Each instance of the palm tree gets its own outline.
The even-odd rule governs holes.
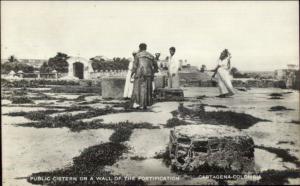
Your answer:
[[[13,55],[11,55],[8,59],[9,62],[18,62],[17,58]]]

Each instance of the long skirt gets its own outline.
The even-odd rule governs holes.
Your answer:
[[[144,107],[149,106],[153,104],[152,91],[152,78],[150,77],[147,77],[143,78],[138,78],[134,80],[133,90],[131,100],[132,100],[132,104],[136,103],[137,104],[141,107]]]
[[[133,83],[129,81],[131,81],[131,71],[129,71],[126,77],[125,87],[124,90],[123,97],[126,98],[131,98],[132,93],[133,89]]]
[[[231,78],[229,73],[226,69],[220,68],[219,67],[217,74],[218,84],[220,92],[220,94],[227,94],[229,93],[234,94],[234,90],[231,82]]]

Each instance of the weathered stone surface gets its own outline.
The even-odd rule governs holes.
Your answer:
[[[124,89],[125,83],[125,78],[119,77],[112,77],[110,78],[103,78],[101,82],[102,92],[102,98],[106,99],[108,98],[112,98],[116,99],[124,97],[123,96]]]
[[[233,128],[224,126],[202,125],[186,125],[184,126],[178,126],[171,130],[170,135],[169,148],[168,146],[172,164],[177,170],[186,171],[193,171],[197,169],[201,169],[201,166],[208,165],[208,166],[217,167],[221,169],[242,172],[252,172],[254,168],[254,143],[251,137],[250,137],[238,130]]]
[[[182,89],[170,88],[158,88],[154,91],[154,95],[157,100],[164,101],[180,101],[184,100],[184,94]]]

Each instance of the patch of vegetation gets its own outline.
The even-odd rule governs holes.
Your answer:
[[[77,157],[73,157],[73,165],[68,168],[57,170],[49,172],[44,172],[34,173],[30,175],[27,179],[28,182],[33,184],[52,185],[56,186],[77,185],[87,185],[91,184],[96,185],[146,185],[142,180],[134,179],[136,180],[125,180],[123,176],[118,176],[113,175],[109,172],[104,169],[105,166],[111,166],[117,162],[121,158],[122,154],[128,151],[128,147],[120,143],[129,139],[133,128],[137,128],[146,127],[150,128],[154,126],[148,123],[140,123],[134,124],[127,122],[123,122],[116,124],[102,124],[102,126],[106,126],[109,128],[114,128],[115,131],[110,138],[111,142],[93,146],[86,149]],[[70,177],[77,178],[76,180],[66,181],[51,181],[53,177]],[[50,177],[50,181],[33,179],[37,177]],[[82,176],[88,176],[87,181],[82,181],[78,179]],[[104,178],[106,179],[95,179],[96,177]],[[85,126],[85,123],[81,123],[80,127],[81,126]],[[116,176],[119,179],[115,179]],[[97,122],[93,122],[94,124]]]
[[[202,96],[197,96],[196,99],[201,99],[199,100],[204,99],[208,97],[205,95],[200,95]]]
[[[180,117],[184,118],[188,117],[194,120],[197,120],[203,123],[219,125],[223,125],[232,126],[238,129],[246,129],[250,127],[256,123],[262,121],[269,121],[267,120],[266,120],[254,117],[254,116],[243,113],[238,113],[230,111],[218,111],[206,112],[203,104],[200,104],[199,107],[194,110],[184,107],[181,103],[178,108],[178,110]]]
[[[101,94],[101,87],[99,86],[83,86],[73,85],[75,86],[69,85],[65,85],[67,86],[56,86],[51,89],[51,92],[58,93],[96,93]]]
[[[282,111],[291,110],[295,110],[293,109],[289,109],[283,106],[274,106],[270,108],[269,111]]]
[[[24,62],[20,61],[15,57],[14,56],[10,56],[10,58],[5,63],[1,63],[1,74],[7,74],[11,71],[14,71],[15,73],[21,70],[22,71],[25,73],[32,73],[34,71],[34,67]]]
[[[130,157],[131,160],[140,161],[148,159],[146,157],[138,156],[134,156]]]
[[[233,171],[230,167],[226,168],[222,168],[216,165],[209,165],[208,163],[204,163],[204,164],[193,170],[192,171],[188,170],[179,170],[176,166],[172,166],[171,169],[177,173],[180,174],[186,174],[194,177],[198,177],[200,175],[217,175],[222,174],[227,175],[241,175],[243,174],[237,171]],[[227,180],[225,179],[221,179],[218,181],[223,180]],[[230,179],[233,180],[234,180],[234,178]],[[232,177],[234,176],[230,176]]]
[[[203,104],[201,105],[206,106],[218,108],[229,108],[227,106],[221,105],[213,105]]]
[[[113,109],[114,108],[108,107],[104,107],[106,108],[101,109],[103,108],[90,108],[87,112],[83,113],[80,113],[73,116],[73,120],[84,119],[100,116],[109,114],[114,113],[121,112]]]
[[[109,142],[110,143],[106,143],[98,145],[93,146],[86,149],[80,154],[80,156],[73,158],[73,161],[76,166],[77,167],[83,169],[89,167],[93,167],[97,168],[97,166],[102,166],[113,165],[123,153],[127,151],[127,147],[126,146],[119,143]]]
[[[179,117],[178,116],[179,114],[180,113],[176,110],[169,112],[172,114],[173,118]]]
[[[23,89],[17,89],[12,91],[12,95],[15,96],[24,96],[28,94],[27,92],[28,92],[26,88],[21,88]]]
[[[101,100],[99,99],[94,99],[96,100],[88,101],[84,101],[77,104],[81,105],[85,105],[92,104],[100,103]]]
[[[153,157],[156,159],[162,159],[164,164],[168,167],[171,165],[171,159],[169,151],[169,149],[170,148],[166,147],[165,151],[158,153]]]
[[[99,57],[101,56],[97,56],[90,59],[92,62],[92,66],[94,70],[118,70],[122,69],[123,70],[127,70],[128,68],[129,60],[125,58],[115,57],[111,60],[109,60]]]
[[[292,120],[291,123],[300,124],[300,120]]]
[[[75,99],[73,100],[78,101],[85,101],[85,97],[87,97],[85,95],[81,95],[79,96]]]
[[[156,126],[153,126],[152,124],[144,122],[138,123],[132,123],[127,121],[125,122],[113,123],[107,124],[103,123],[103,120],[99,119],[93,120],[89,122],[84,122],[80,120],[77,120],[77,117],[70,114],[64,114],[62,115],[55,116],[53,117],[47,116],[43,119],[37,122],[31,122],[23,124],[17,124],[15,125],[25,127],[46,128],[60,128],[65,127],[69,128],[72,132],[79,132],[83,130],[104,128],[107,129],[121,130],[116,134],[115,140],[120,133],[121,132],[127,132],[123,134],[128,134],[127,130],[146,128],[147,129],[156,129],[160,127]],[[127,138],[122,136],[123,137],[119,139],[127,139]],[[127,128],[125,129],[123,131],[123,128]]]
[[[273,97],[276,96],[274,97],[279,97],[284,96],[282,94],[278,93],[273,93],[269,94],[269,96]]]
[[[66,73],[68,72],[68,68],[69,64],[68,65],[67,59],[71,57],[67,55],[67,54],[59,52],[53,57],[51,59],[50,57],[48,61],[43,63],[44,64],[40,67],[40,71],[44,73],[48,73],[52,71],[52,70],[56,70],[58,72],[62,73]]]
[[[140,180],[127,181],[124,178],[120,180],[118,179],[114,179],[115,176],[104,170],[104,166],[110,166],[117,162],[121,155],[128,150],[126,146],[122,144],[118,143],[109,142],[102,144],[93,146],[86,149],[77,157],[73,157],[73,165],[69,168],[57,170],[49,172],[44,172],[34,173],[27,178],[28,183],[43,185],[52,185],[56,186],[75,185],[144,185],[144,182]],[[51,177],[49,178],[58,177],[76,177],[78,181],[55,181],[57,182],[49,181],[36,181],[31,178],[36,177]],[[78,178],[82,176],[88,176],[88,181],[80,181]],[[106,179],[102,179],[96,180],[95,177],[105,177]],[[93,176],[93,181],[89,180]]]
[[[34,88],[45,87],[48,85],[58,85],[65,86],[70,85],[76,86],[74,85],[79,85],[79,81],[69,80],[62,80],[52,79],[54,80],[46,79],[25,79],[10,81],[3,79],[1,79],[1,86],[4,87],[12,88],[27,87]]]
[[[130,128],[124,127],[120,127],[114,130],[116,131],[111,135],[109,139],[110,139],[110,141],[117,143],[122,143],[120,142],[128,141],[132,133],[132,129]]]
[[[54,117],[46,116],[44,119],[37,122],[32,122],[26,123],[23,125],[18,125],[17,123],[17,126],[29,127],[42,128],[60,128],[65,127],[69,128],[72,132],[80,132],[80,131],[89,129],[106,128],[105,126],[106,125],[102,123],[102,120],[98,120],[91,122],[85,122],[78,120],[74,120],[74,116],[73,118],[71,114],[62,114],[64,115],[59,115]]]
[[[33,100],[32,100],[27,97],[23,96],[21,97],[13,97],[11,98],[12,104],[33,104],[34,103]]]
[[[23,116],[28,119],[35,121],[41,120],[45,119],[48,114],[51,114],[56,113],[61,111],[58,110],[46,110],[42,111],[36,111],[26,112],[22,111],[20,112],[12,112],[5,115],[14,116]]]
[[[32,99],[37,100],[57,100],[57,98],[53,97],[52,97],[41,92],[39,92],[37,96],[32,98]]]
[[[300,176],[300,170],[281,170],[283,171],[275,170],[266,170],[268,171],[264,171],[258,175],[262,176],[261,177],[261,179],[257,181],[248,181],[246,185],[284,185],[289,184],[288,179],[289,178],[299,178]]]
[[[87,106],[80,106],[76,105],[72,105],[69,107],[63,107],[66,109],[64,110],[68,112],[77,111],[83,111],[81,110],[91,109],[91,107]]]
[[[165,128],[171,128],[182,125],[187,125],[192,124],[183,120],[181,120],[175,117],[172,118],[167,120],[167,122],[165,126]]]
[[[281,97],[277,96],[273,96],[268,99],[284,99]]]
[[[240,91],[246,92],[247,90],[247,88],[243,87],[237,87],[236,89]]]
[[[34,127],[40,128],[47,127],[53,128],[60,127],[67,127],[71,129],[75,129],[79,127],[81,125],[85,125],[84,122],[78,121],[77,120],[94,117],[104,115],[111,113],[114,113],[114,110],[110,108],[100,109],[92,109],[88,107],[73,106],[66,109],[65,112],[80,111],[87,109],[88,109],[86,113],[81,113],[74,115],[68,113],[55,116],[53,117],[47,115],[51,114],[56,113],[61,111],[55,110],[35,111],[26,113],[22,112],[18,113],[10,113],[9,115],[19,116],[21,115],[27,118],[36,121],[40,121],[34,123]],[[89,129],[94,128],[98,125],[94,122],[88,122],[87,126],[86,127],[81,129]],[[32,126],[33,123],[28,123],[28,126]]]
[[[255,146],[255,148],[257,148],[265,150],[271,153],[274,153],[275,154],[285,162],[288,162],[296,164],[297,167],[300,167],[300,163],[297,158],[298,157],[293,156],[288,153],[288,150],[277,148],[271,147],[259,146]]]
[[[126,109],[124,110],[129,110],[131,105],[131,102],[129,101],[125,101],[127,102],[102,102],[100,103],[107,104],[111,104],[113,108],[114,107],[120,107]]]
[[[87,94],[81,95],[74,99],[72,100],[77,101],[81,101],[79,102],[83,101],[81,102],[86,102],[85,98],[88,96],[93,96],[96,94],[89,93]]]

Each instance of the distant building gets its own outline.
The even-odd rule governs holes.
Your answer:
[[[299,67],[296,65],[292,64],[288,64],[287,67],[287,69],[281,69],[275,70],[275,79],[283,81],[286,83],[286,87],[288,88],[299,89]]]
[[[63,77],[66,79],[89,79],[92,72],[94,72],[92,67],[92,63],[91,61],[81,57],[71,57],[67,60],[68,64],[68,73],[67,77]]]
[[[295,71],[299,70],[299,67],[297,65],[293,64],[288,64],[286,69],[279,69],[275,70],[274,78],[278,80],[287,80],[287,78],[290,74],[291,72],[294,73],[295,73]]]
[[[289,64],[287,66],[289,71],[290,70],[296,70],[300,68],[295,64]]]
[[[187,65],[182,65],[181,68],[180,72],[183,73],[192,73],[199,72],[199,69],[195,66],[189,65],[191,64],[185,64]]]

